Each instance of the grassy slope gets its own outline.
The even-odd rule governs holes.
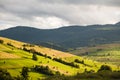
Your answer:
[[[99,61],[101,62],[110,63],[120,66],[120,44],[116,43],[112,44],[99,45],[94,47],[86,47],[72,51],[70,52],[77,55],[81,55],[87,58]]]
[[[67,53],[59,51],[44,47],[41,46],[27,47],[29,49],[35,49],[37,51],[43,53],[41,54],[46,54],[52,57],[53,58],[61,58],[66,61],[69,62],[73,62],[75,59],[84,60],[85,64],[89,65],[91,66],[86,66],[82,64],[78,63],[74,63],[77,64],[81,67],[79,68],[74,68],[70,66],[62,64],[62,63],[54,61],[51,59],[46,58],[42,56],[37,55],[38,59],[38,61],[36,61],[32,60],[32,53],[30,53],[22,50],[20,49],[24,47],[22,45],[26,43],[16,41],[14,40],[9,39],[1,37],[0,36],[0,40],[4,40],[4,43],[2,44],[0,44],[0,56],[2,55],[2,57],[0,57],[0,69],[1,68],[9,69],[7,70],[14,76],[20,75],[21,68],[24,66],[31,67],[35,65],[46,65],[50,67],[53,71],[58,71],[63,74],[68,75],[74,75],[78,72],[84,72],[85,69],[90,70],[92,70],[97,71],[102,64],[103,64],[105,63],[101,63],[94,61],[84,58],[77,56]],[[39,77],[45,78],[44,77],[46,76],[43,74],[39,74],[34,72],[30,72],[30,77],[34,79],[34,80],[38,78]],[[109,65],[114,69],[112,70],[116,70],[117,68],[117,66],[113,65]],[[14,47],[7,45],[7,43],[11,43],[11,44],[16,47]],[[31,75],[34,74],[36,75]],[[53,68],[54,67],[56,68]]]

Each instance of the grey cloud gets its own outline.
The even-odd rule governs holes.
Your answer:
[[[16,23],[22,23],[28,21],[30,23],[34,22],[34,19],[37,17],[47,18],[48,17],[56,17],[66,21],[70,23],[71,24],[101,24],[113,22],[118,21],[120,20],[119,14],[120,16],[120,0],[0,0],[0,12],[1,14],[5,14],[7,16],[14,16],[12,17],[0,17],[1,20],[3,21]],[[104,20],[102,19],[105,18]],[[19,25],[21,24],[17,24]]]
[[[77,5],[81,4],[92,5],[99,5],[112,6],[120,6],[120,0],[39,0],[37,1],[48,3],[52,3],[57,4],[55,3],[64,4],[72,4],[74,5],[79,4]]]

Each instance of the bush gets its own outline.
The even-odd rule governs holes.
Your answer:
[[[38,60],[37,56],[34,52],[32,58],[32,59],[36,61]]]
[[[111,67],[107,65],[102,65],[98,71],[98,72],[101,71],[105,70],[112,71]]]
[[[0,43],[3,44],[5,42],[2,40],[0,40]]]
[[[24,80],[28,80],[28,76],[29,78],[28,73],[28,67],[23,67],[22,69],[21,76],[22,76]]]
[[[52,59],[52,57],[51,56],[47,56],[47,54],[44,54],[40,52],[35,51],[37,50],[32,49],[28,49],[25,47],[24,46],[23,50],[29,52],[33,53],[34,54],[42,56],[46,58]],[[33,60],[34,60],[34,59],[33,58]]]
[[[52,59],[52,57],[51,56],[47,56],[47,58]]]
[[[80,61],[79,59],[75,59],[74,62],[84,64],[84,60]]]
[[[38,72],[45,73],[43,74],[50,75],[54,75],[53,71],[51,70],[50,69],[48,66],[37,66],[37,64],[34,68],[35,71]]]
[[[1,69],[0,69],[0,80],[13,80],[13,79],[8,71],[7,73],[7,70]]]
[[[24,44],[21,46],[26,47],[34,47],[36,45],[30,44]]]
[[[73,66],[71,67],[79,68],[79,65],[78,65],[73,62],[67,62],[63,60],[60,58],[54,58],[52,59],[58,62],[62,63],[66,65]]]
[[[101,72],[93,73],[78,73],[77,75],[73,76],[64,76],[58,75],[60,76],[57,75],[51,76],[45,79],[46,80],[120,80],[120,72],[116,72],[106,71],[99,71]]]
[[[14,47],[15,46],[10,43],[7,43],[7,45]]]
[[[23,50],[29,52],[31,51],[29,50],[28,49],[24,47]]]

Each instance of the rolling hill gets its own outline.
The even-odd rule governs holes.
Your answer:
[[[39,46],[27,43],[21,42],[14,40],[13,40],[6,38],[0,37],[0,68],[5,69],[7,69],[14,77],[18,75],[20,75],[20,70],[21,72],[22,67],[28,67],[29,69],[29,78],[33,80],[42,79],[47,77],[48,76],[58,74],[58,73],[62,75],[76,75],[78,73],[83,73],[84,71],[88,71],[88,72],[92,71],[93,72],[97,72],[101,65],[108,65],[112,68],[113,72],[114,70],[118,70],[120,69],[119,67],[115,65],[102,63],[85,58],[79,57],[81,56],[72,55],[72,54],[60,51],[49,48],[43,47],[44,46]],[[37,60],[33,60],[32,56],[34,55],[32,54],[36,54],[37,58]],[[40,71],[36,71],[36,69],[40,69]]]
[[[94,60],[102,62],[110,63],[118,65],[120,65],[120,44],[116,43],[113,43],[109,44],[105,44],[99,45],[92,47],[83,47],[75,49],[70,51],[70,53],[84,57]]]
[[[120,22],[119,22],[115,24],[98,25],[79,26],[66,26],[56,29],[38,29],[30,27],[23,26],[19,26],[12,28],[7,29],[5,30],[1,30],[0,32],[0,36],[7,37],[13,39],[30,43],[35,44],[39,44],[47,47],[51,47],[56,49],[64,51],[69,48],[75,48],[87,46],[93,46],[97,44],[101,44],[114,43],[119,43],[120,41]]]

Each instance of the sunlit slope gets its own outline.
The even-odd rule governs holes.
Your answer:
[[[31,68],[36,65],[48,66],[53,72],[59,71],[61,74],[68,75],[74,75],[78,73],[81,73],[87,71],[89,72],[90,71],[96,72],[100,67],[102,65],[106,63],[102,63],[98,62],[85,58],[80,57],[75,55],[73,55],[69,53],[63,52],[56,50],[48,48],[41,46],[34,45],[26,43],[13,40],[1,37],[0,36],[0,40],[3,40],[3,43],[0,43],[0,68],[8,69],[9,72],[14,76],[20,75],[20,73],[19,73],[22,68],[23,67],[25,66]],[[36,52],[37,52],[37,56],[38,60],[36,61],[31,59],[33,54],[32,50]],[[113,70],[118,70],[119,68],[118,66],[114,65],[113,65],[107,64],[112,67]],[[48,76],[44,74],[39,74],[35,72],[30,72],[30,75],[34,74],[39,75],[41,75],[43,77]],[[77,62],[75,61],[76,59],[80,61],[81,62]],[[24,48],[28,50],[29,51],[25,51]],[[58,60],[62,60],[63,61],[58,61]],[[33,76],[31,77],[35,77],[37,76]],[[76,66],[77,64],[77,68]]]
[[[71,53],[78,55],[85,56],[87,58],[99,61],[100,62],[110,63],[113,64],[120,65],[120,44],[118,43],[114,43],[112,44],[108,44],[100,45],[92,47],[85,47],[71,51]]]
[[[62,57],[60,58],[65,57],[70,57],[74,56],[74,55],[64,52],[52,49],[40,46],[33,45],[35,46],[33,47],[26,46],[28,47],[26,48],[32,49],[30,48],[37,50],[37,51],[42,53],[48,55],[56,57]],[[10,43],[17,48],[23,48],[23,45],[26,44],[26,43],[13,40],[6,38],[0,37],[0,39],[5,40],[3,41],[7,44],[8,43]]]

